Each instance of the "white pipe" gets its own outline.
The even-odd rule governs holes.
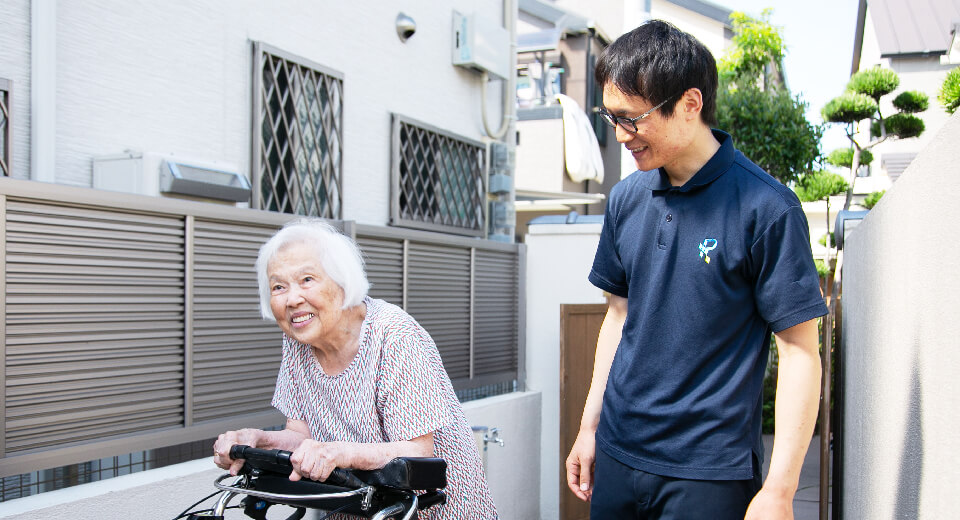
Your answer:
[[[510,64],[503,95],[502,125],[495,131],[491,130],[487,116],[487,84],[489,80],[489,75],[487,71],[483,71],[481,75],[481,112],[484,129],[488,136],[499,141],[507,134],[511,121],[515,119],[516,73],[516,52],[517,48],[515,23],[516,15],[516,8],[513,0],[503,0],[504,25],[510,36]]]
[[[56,59],[57,11],[56,0],[31,0],[31,101],[31,133],[30,178],[37,181],[56,182],[55,164],[56,160]]]

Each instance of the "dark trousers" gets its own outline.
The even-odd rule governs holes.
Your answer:
[[[595,481],[590,510],[591,520],[623,519],[650,520],[727,520],[742,520],[751,501],[762,485],[760,464],[754,459],[754,478],[750,480],[715,481],[676,479],[652,474],[624,465],[597,448],[594,477]]]

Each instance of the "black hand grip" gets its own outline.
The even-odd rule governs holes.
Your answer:
[[[328,484],[342,487],[358,489],[366,486],[366,484],[349,471],[341,468],[335,468],[325,481]]]
[[[293,469],[290,460],[291,452],[283,450],[266,450],[254,448],[244,445],[235,445],[230,448],[230,459],[245,459],[250,466],[275,472],[289,474]],[[325,482],[332,485],[348,488],[357,488],[366,487],[365,483],[348,470],[335,468]]]

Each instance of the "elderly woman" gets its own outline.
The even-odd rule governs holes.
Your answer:
[[[368,284],[357,244],[320,220],[304,219],[287,225],[262,246],[256,263],[262,316],[276,321],[283,333],[282,362],[272,403],[287,419],[284,431],[245,429],[221,434],[214,446],[216,464],[236,475],[243,461],[229,459],[230,446],[237,444],[291,451],[292,479],[326,480],[334,468],[377,469],[395,457],[441,457],[447,461],[447,504],[421,511],[421,519],[491,519],[497,517],[472,434],[432,338],[413,318],[394,305],[367,296]]]

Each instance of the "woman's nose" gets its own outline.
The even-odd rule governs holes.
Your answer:
[[[294,285],[290,287],[287,291],[286,296],[286,302],[287,306],[295,306],[304,301],[302,290],[298,287]]]

